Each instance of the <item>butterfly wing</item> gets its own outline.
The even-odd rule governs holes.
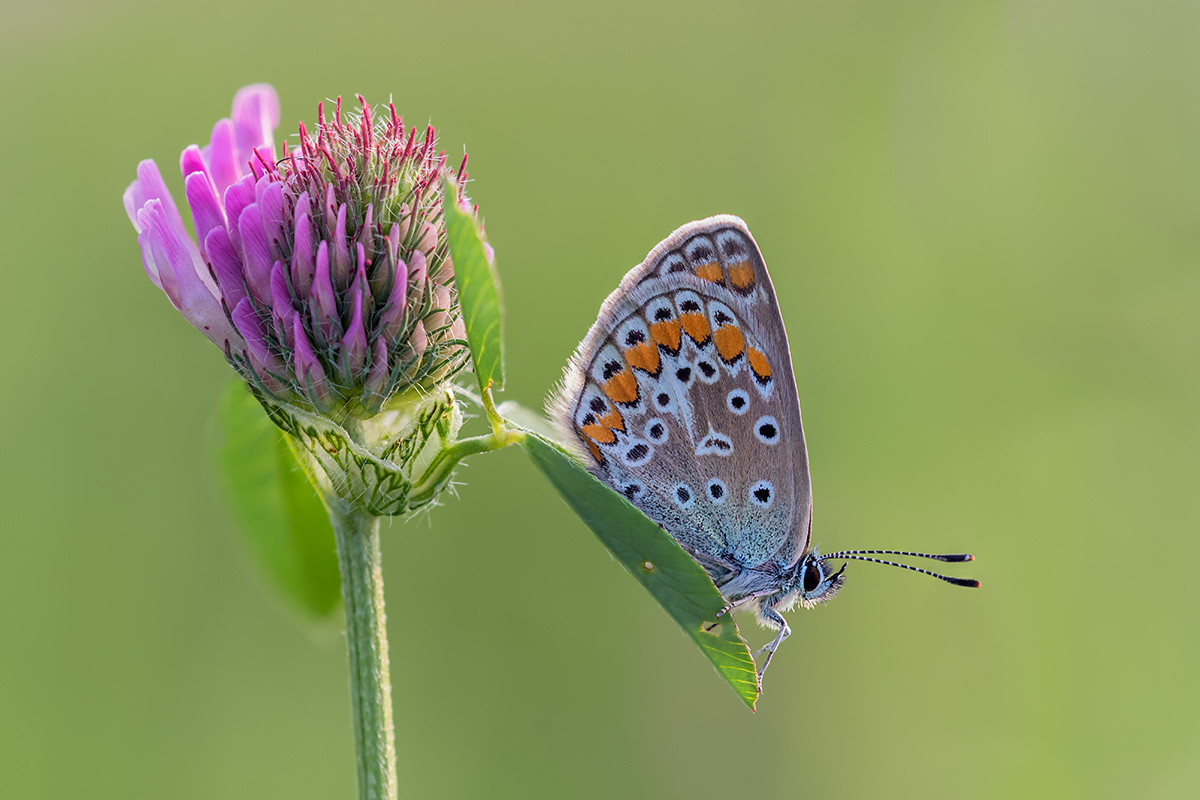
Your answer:
[[[687,224],[659,243],[604,302],[597,320],[569,362],[561,388],[548,404],[549,414],[591,472],[626,497],[691,550],[744,567],[757,567],[773,559],[781,565],[793,564],[807,548],[812,494],[800,411],[786,335],[774,291],[757,244],[740,218],[722,215]]]

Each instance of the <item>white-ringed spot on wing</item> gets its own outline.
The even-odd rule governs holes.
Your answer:
[[[714,455],[725,457],[733,455],[733,445],[731,439],[724,434],[716,432],[710,429],[708,434],[704,438],[695,451],[696,456]]]
[[[724,276],[717,256],[715,244],[706,236],[696,236],[689,241],[685,247],[686,258],[690,263],[697,277],[719,285],[724,285]]]
[[[749,395],[744,389],[734,389],[727,394],[727,406],[730,411],[736,415],[744,415],[749,409]]]
[[[667,412],[675,412],[676,406],[674,396],[669,392],[664,389],[660,387],[651,395],[651,407],[660,411]]]
[[[640,439],[631,437],[620,451],[623,463],[630,467],[640,467],[649,462],[653,456],[654,450],[650,443]]]
[[[761,480],[750,486],[748,493],[748,498],[751,503],[757,506],[765,509],[770,508],[774,501],[775,497],[774,487],[771,482],[765,480]]]
[[[754,424],[754,431],[757,438],[765,444],[774,445],[779,441],[780,435],[778,424],[774,417],[770,416],[761,416]]]
[[[645,488],[644,484],[637,480],[632,480],[623,486],[621,490],[622,494],[631,502],[638,502],[644,494]]]
[[[716,365],[705,358],[697,361],[694,367],[695,374],[703,383],[711,385],[720,380],[720,372]]]
[[[683,481],[675,485],[671,490],[670,495],[673,502],[680,508],[685,510],[691,508],[695,503],[695,494],[689,485]]]
[[[647,439],[656,444],[661,444],[666,442],[669,437],[669,430],[665,421],[660,418],[652,418],[646,422],[644,429],[644,433]]]
[[[724,505],[728,492],[727,486],[724,481],[718,478],[714,478],[707,483],[706,488],[709,499],[713,505]]]
[[[670,373],[686,390],[694,381],[696,377],[696,370],[690,365],[685,363],[681,363]]]

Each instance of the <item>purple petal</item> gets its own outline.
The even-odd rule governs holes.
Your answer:
[[[270,273],[274,262],[263,226],[262,216],[257,204],[251,204],[242,211],[237,225],[241,238],[244,272],[250,293],[260,304],[267,305],[270,301]]]
[[[181,153],[180,160],[180,168],[182,176],[185,180],[190,175],[196,172],[203,172],[211,177],[206,164],[199,147],[195,145],[190,145]]]
[[[232,119],[235,129],[240,171],[255,158],[254,149],[260,149],[269,162],[274,160],[272,137],[275,127],[279,124],[280,112],[278,96],[270,84],[255,84],[241,89],[235,96],[232,109]]]
[[[292,285],[299,298],[306,299],[311,289],[315,270],[315,254],[309,196],[306,191],[297,199],[294,217],[294,243],[291,270]]]
[[[160,280],[156,282],[187,321],[207,336],[215,344],[223,349],[226,339],[236,339],[218,299],[216,289],[190,238],[178,231],[161,201],[155,199],[147,202],[137,217],[144,230],[138,238],[142,248],[144,264],[153,281],[156,274]]]
[[[368,203],[365,212],[362,224],[359,229],[359,233],[357,240],[362,246],[368,250],[372,249],[374,240],[373,223],[373,204]]]
[[[331,266],[331,275],[334,286],[343,289],[348,285],[352,266],[352,262],[346,236],[346,222],[347,206],[343,202],[338,209],[336,228],[334,235],[334,248]]]
[[[214,125],[209,144],[203,152],[218,195],[223,196],[227,188],[242,177],[243,171],[239,169],[236,147],[236,135],[234,125],[231,119],[226,118],[220,120]]]
[[[227,227],[231,241],[236,249],[240,251],[242,247],[238,224],[241,215],[245,208],[254,202],[255,196],[255,187],[254,180],[250,175],[230,185],[225,191],[223,204],[227,218]]]
[[[406,266],[403,261],[398,261],[393,284],[386,304],[380,316],[378,323],[381,338],[390,342],[396,338],[403,324],[406,306],[407,285]]]
[[[337,204],[333,186],[327,185],[324,201],[323,214],[323,219],[326,233],[330,228],[337,216]]]
[[[351,296],[363,296],[365,305],[365,312],[369,317],[373,310],[373,299],[371,295],[366,272],[366,252],[364,246],[360,243],[355,243],[356,265],[354,278],[349,289]]]
[[[179,231],[184,231],[182,219],[154,161],[148,159],[139,163],[137,170],[137,178],[126,190],[122,198],[127,214],[136,230],[141,233],[138,218],[138,211],[144,207],[149,200],[160,200],[168,219],[178,224]]]
[[[286,272],[282,262],[276,261],[271,272],[271,314],[277,337],[280,341],[290,345],[291,327],[291,317],[295,312],[289,290]]]
[[[425,282],[427,277],[427,264],[425,256],[423,252],[417,250],[412,253],[408,263],[408,271],[407,280],[409,285],[413,287],[419,292],[423,291]]]
[[[261,180],[258,185],[258,205],[263,221],[263,228],[271,249],[272,256],[277,259],[282,258],[282,246],[285,239],[284,205],[285,205],[283,189],[279,182],[268,176],[269,183],[264,186]]]
[[[451,302],[450,287],[438,284],[433,291],[433,303],[436,310],[425,318],[425,326],[429,332],[438,331],[449,325],[450,317],[448,312]]]
[[[388,360],[388,350],[384,340],[381,336],[375,340],[371,367],[365,383],[367,390],[376,395],[382,395],[387,383],[389,375]]]
[[[328,242],[322,241],[318,247],[313,285],[310,294],[310,307],[315,330],[320,330],[327,342],[333,342],[341,334],[336,299],[330,277]]]
[[[225,229],[226,218],[211,180],[206,171],[194,171],[185,178],[185,194],[192,216],[194,227],[200,247],[201,255],[207,259],[206,240],[210,232],[217,228]]]
[[[237,304],[231,315],[234,324],[245,342],[247,351],[256,369],[261,375],[264,369],[280,375],[285,374],[285,366],[280,358],[271,351],[266,340],[266,328],[261,318],[255,310],[252,302],[249,298],[245,298]]]
[[[205,241],[206,256],[215,274],[221,295],[229,309],[235,308],[241,300],[247,296],[241,260],[231,241],[226,228],[216,228],[210,232]]]
[[[297,384],[308,389],[310,399],[323,402],[328,396],[329,391],[324,370],[308,342],[300,314],[294,314],[293,319],[293,348],[294,368]]]
[[[360,374],[366,363],[366,356],[368,351],[367,342],[363,321],[362,294],[357,292],[354,296],[354,305],[352,319],[341,344],[344,374],[351,381],[355,380]]]

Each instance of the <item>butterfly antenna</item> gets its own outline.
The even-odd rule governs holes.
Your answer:
[[[982,586],[978,580],[957,578],[901,563],[869,557],[871,555],[897,555],[927,558],[938,561],[954,563],[973,561],[973,556],[966,554],[930,554],[889,550],[847,550],[820,556],[822,562],[829,560],[857,560],[883,564],[913,571],[934,577],[953,585],[974,588]]]

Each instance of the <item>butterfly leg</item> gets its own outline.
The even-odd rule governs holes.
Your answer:
[[[760,682],[778,646],[792,633],[786,621],[778,612],[764,603],[760,609],[760,614],[763,621],[773,626],[778,626],[779,632],[775,639],[755,653],[756,657],[766,651],[766,657],[758,673],[758,678]]]
[[[764,590],[747,595],[735,600],[730,601],[717,613],[716,618],[718,621],[707,627],[705,630],[710,632],[720,624],[719,620],[727,614],[729,614],[740,606],[750,601],[765,596],[772,595],[778,591],[774,588]]]

